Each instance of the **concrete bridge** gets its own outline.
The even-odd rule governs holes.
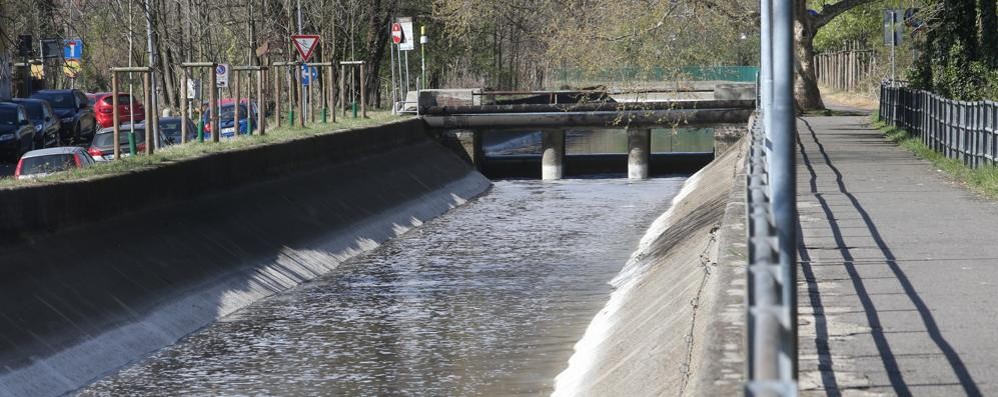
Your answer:
[[[566,160],[565,139],[567,131],[573,127],[623,128],[627,135],[627,172],[629,179],[648,179],[651,160],[651,127],[683,128],[724,124],[745,125],[755,108],[755,100],[725,100],[707,99],[696,100],[641,102],[552,103],[544,104],[425,106],[419,112],[429,127],[440,130],[451,131],[455,130],[472,131],[470,139],[465,138],[463,144],[473,162],[480,165],[485,159],[482,143],[484,134],[497,131],[533,129],[542,131],[540,164],[542,180],[556,180],[564,177]],[[672,159],[667,167],[675,172],[699,169],[713,159],[713,153],[687,153],[678,155],[666,154],[658,156],[663,160]],[[543,97],[557,98],[555,93],[536,92],[531,94]]]

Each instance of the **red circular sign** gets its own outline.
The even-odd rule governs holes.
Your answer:
[[[391,34],[393,43],[397,44],[401,43],[402,39],[402,26],[398,23],[394,23],[391,27]]]

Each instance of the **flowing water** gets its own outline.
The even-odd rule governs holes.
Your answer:
[[[340,266],[337,270],[288,292],[262,300],[81,391],[82,395],[441,395],[549,395],[555,376],[566,367],[574,345],[611,293],[607,282],[618,273],[649,224],[665,211],[685,178],[677,177],[631,182],[615,176],[603,179],[577,179],[554,182],[528,181],[497,181],[490,193]]]

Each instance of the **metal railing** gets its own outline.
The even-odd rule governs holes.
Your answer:
[[[927,91],[908,88],[902,83],[883,82],[880,89],[880,100],[879,119],[893,126],[902,128],[920,139],[927,146],[949,158],[960,160],[968,167],[993,166],[998,165],[998,109],[998,103],[991,101],[962,101],[949,99]]]
[[[759,100],[757,116],[752,125],[752,142],[749,155],[746,198],[748,255],[746,356],[747,368],[745,394],[751,396],[797,396],[797,340],[796,257],[797,237],[795,139],[796,134],[795,103],[793,93],[794,69],[793,8],[790,1],[761,0],[761,65],[759,75]]]

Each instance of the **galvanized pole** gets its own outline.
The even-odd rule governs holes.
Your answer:
[[[149,0],[145,0],[145,10],[147,26],[147,48],[149,61],[150,75],[151,104],[146,104],[153,109],[151,113],[158,116],[158,97],[156,93],[157,85],[155,70],[156,64],[156,54],[153,41],[152,16]],[[156,125],[155,120],[146,119],[146,130],[151,132],[153,136],[158,137],[158,125]],[[158,146],[158,138],[152,142],[146,142],[146,147]],[[154,119],[157,117],[151,117]]]
[[[240,71],[232,70],[233,80],[234,103],[233,122],[233,139],[238,138],[240,131],[239,118],[240,120],[240,102],[241,98],[240,91],[240,83],[239,79]]]
[[[210,121],[211,125],[212,140],[215,144],[219,142],[220,128],[218,109],[217,86],[217,74],[214,72],[218,65],[213,63],[212,69],[210,73],[210,81],[209,112],[211,117]]]
[[[391,76],[392,92],[391,113],[395,115],[396,108],[398,101],[398,88],[396,82],[396,74],[395,65],[396,61],[395,52],[395,47],[397,46],[394,42],[390,44],[390,62]],[[390,24],[390,29],[393,24]]]
[[[781,315],[782,335],[779,364],[782,381],[797,383],[797,312],[796,308],[797,252],[796,165],[796,113],[794,96],[795,62],[794,37],[794,12],[791,2],[781,2],[773,7],[772,22],[773,82],[772,105],[771,162],[770,176],[772,209],[778,242],[779,264],[781,269],[782,305],[784,311]]]

